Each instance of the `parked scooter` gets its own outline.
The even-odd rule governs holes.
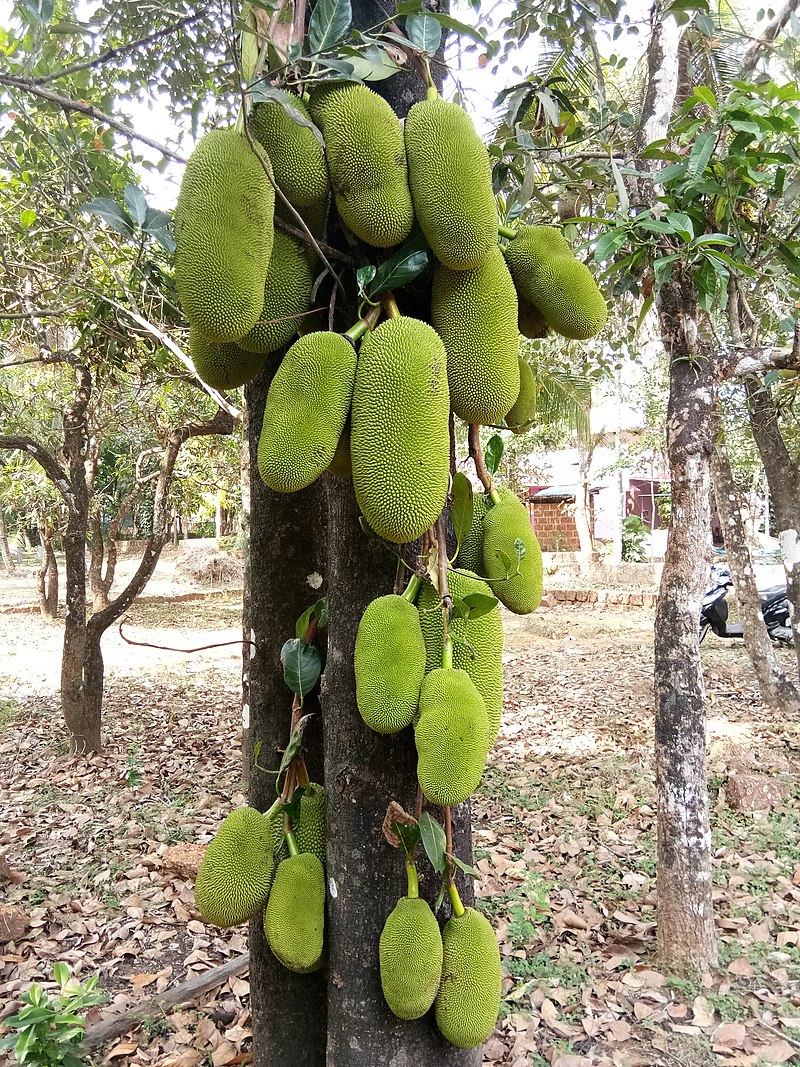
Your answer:
[[[700,643],[711,629],[716,636],[724,638],[743,638],[743,627],[741,623],[729,623],[726,597],[734,583],[728,567],[722,564],[714,564],[711,569],[711,586],[703,599],[700,616]],[[759,591],[762,615],[770,638],[778,644],[791,645],[793,641],[789,612],[786,585],[777,585]]]

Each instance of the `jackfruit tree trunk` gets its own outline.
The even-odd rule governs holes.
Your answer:
[[[93,611],[100,611],[108,605],[108,590],[103,579],[103,566],[105,554],[105,547],[100,516],[95,512],[90,519],[90,527],[89,546],[90,558],[88,570],[89,587],[92,595],[92,605]]]
[[[4,511],[0,507],[0,556],[7,574],[12,575],[15,571],[15,563],[9,547],[7,529]]]
[[[45,618],[56,619],[58,614],[58,604],[59,584],[58,567],[53,544],[53,529],[43,523],[39,528],[42,551],[42,559],[38,574],[38,586],[40,614]]]

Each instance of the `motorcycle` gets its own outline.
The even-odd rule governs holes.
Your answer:
[[[720,638],[743,638],[743,624],[728,622],[728,606],[726,597],[734,584],[728,566],[716,564],[711,567],[711,586],[703,598],[700,616],[700,643],[711,629]],[[770,638],[778,644],[793,645],[793,640],[787,595],[785,584],[758,590],[762,615]]]

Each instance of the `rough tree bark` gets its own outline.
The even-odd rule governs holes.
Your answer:
[[[578,474],[578,482],[576,490],[574,518],[579,542],[579,556],[581,572],[586,572],[591,562],[594,549],[591,516],[590,476],[592,459],[594,448],[593,443],[587,440],[578,442],[579,469]]]
[[[59,579],[57,562],[53,545],[53,529],[44,523],[39,528],[40,537],[43,553],[41,564],[37,576],[40,612],[43,618],[56,619],[58,614]]]
[[[15,563],[9,547],[7,529],[4,512],[0,507],[0,553],[6,573],[12,575],[15,571]]]
[[[89,542],[90,560],[88,573],[93,612],[97,612],[109,606],[109,595],[115,578],[117,557],[117,539],[121,525],[144,485],[148,481],[153,480],[152,476],[137,482],[133,489],[122,502],[109,526],[107,540],[104,540],[99,515],[93,515],[90,521],[91,531]],[[149,449],[144,455],[148,455],[158,450]],[[137,478],[139,464],[137,460]]]

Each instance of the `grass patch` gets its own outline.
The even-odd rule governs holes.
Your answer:
[[[19,706],[15,701],[8,699],[0,700],[0,732],[4,731],[16,718],[19,711]]]

